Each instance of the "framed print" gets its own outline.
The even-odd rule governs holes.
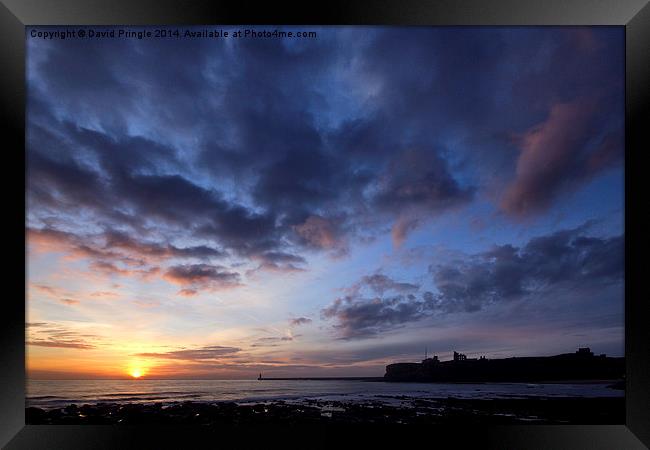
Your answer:
[[[220,445],[256,446],[293,440],[307,446],[318,435],[327,446],[352,436],[379,443],[415,444],[424,432],[436,441],[482,448],[644,448],[648,443],[648,316],[640,289],[645,220],[641,204],[644,131],[650,10],[645,1],[605,2],[421,2],[344,2],[289,9],[279,5],[248,8],[225,3],[179,2],[117,4],[5,2],[2,11],[4,121],[11,139],[7,193],[24,174],[25,195],[12,216],[12,250],[24,264],[11,262],[8,280],[17,293],[7,296],[3,313],[2,444],[9,448],[184,448]]]

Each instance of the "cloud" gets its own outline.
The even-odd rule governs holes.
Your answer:
[[[413,294],[384,297],[367,298],[347,296],[335,300],[332,304],[320,311],[324,319],[334,319],[338,322],[334,326],[341,338],[350,339],[370,337],[403,324],[419,320],[427,315],[429,311],[425,303],[416,299]]]
[[[91,349],[95,348],[95,345],[87,344],[81,341],[67,340],[64,341],[60,340],[31,340],[27,341],[27,345],[36,346],[46,347],[63,348],[86,349]]]
[[[36,132],[30,134],[29,156],[35,161],[30,161],[28,196],[31,204],[32,217],[40,212],[56,211],[58,220],[73,228],[72,217],[78,207],[90,214],[95,228],[98,223],[112,224],[103,232],[92,236],[50,227],[32,227],[30,237],[33,242],[64,247],[79,257],[122,261],[126,263],[142,263],[177,258],[193,258],[204,259],[224,257],[226,253],[208,242],[215,240],[241,254],[248,255],[276,248],[280,245],[272,214],[257,214],[240,205],[233,204],[223,199],[219,193],[196,185],[179,175],[140,174],[139,170],[155,168],[156,157],[165,152],[156,142],[142,142],[143,154],[130,159],[121,157],[123,150],[131,144],[128,137],[121,142],[97,131],[61,124],[64,141],[58,134],[50,137],[60,145],[46,157],[42,155],[49,147]],[[167,234],[167,239],[188,237],[204,240],[205,244],[187,247],[182,247],[168,243],[149,242],[141,236],[152,221],[172,229],[176,228],[180,232]],[[85,155],[81,150],[76,156],[69,147],[75,145],[89,152],[98,161],[97,165],[81,164],[74,159]],[[95,183],[84,186],[66,187],[67,180],[74,175],[66,172],[71,166],[77,171],[76,179],[94,179]],[[83,191],[87,196],[80,198],[75,192]],[[116,231],[115,226],[129,231]],[[52,125],[58,122],[52,117]],[[153,162],[146,159],[149,154]]]
[[[564,193],[581,188],[591,178],[620,163],[622,135],[623,31],[605,29],[584,33],[573,30],[429,29],[383,29],[372,30],[319,30],[320,39],[295,46],[278,41],[243,40],[231,43],[190,41],[65,41],[53,43],[30,39],[27,66],[27,188],[29,240],[45,251],[66,251],[69,257],[86,259],[101,273],[143,277],[173,276],[173,267],[243,260],[249,271],[294,272],[308,269],[307,256],[320,251],[343,258],[355,246],[382,236],[389,226],[394,246],[399,248],[413,230],[451,210],[471,204],[493,180],[514,174],[498,204],[511,218],[550,208]],[[597,107],[573,106],[577,99],[597,98]],[[169,71],[151,71],[163,62],[174,61]],[[181,295],[191,295],[202,286],[181,289]],[[294,255],[294,261],[277,259],[276,255]]]
[[[420,223],[420,219],[411,217],[410,218],[404,217],[398,217],[400,218],[396,221],[391,230],[391,235],[394,248],[400,248],[406,239],[407,235],[412,231],[415,230]]]
[[[279,343],[292,341],[301,335],[286,335],[278,337],[275,336],[271,337],[267,337],[257,338],[254,343],[251,344],[251,347],[257,348],[260,347],[277,347]]]
[[[57,300],[59,302],[70,306],[75,305],[80,303],[79,299],[73,298],[78,296],[78,293],[52,286],[40,283],[29,283],[29,289],[40,292],[51,299]],[[29,295],[32,297],[32,294]],[[47,325],[46,323],[43,325]]]
[[[43,322],[28,324],[26,340],[27,345],[44,347],[78,349],[84,350],[97,348],[102,342],[102,338],[95,334],[80,332],[65,326],[55,323]]]
[[[101,261],[90,261],[89,268],[96,272],[102,273],[108,275],[118,275],[131,277],[132,276],[138,276],[145,280],[160,273],[161,269],[158,267],[151,267],[147,269],[128,269],[122,268],[117,265],[110,262],[99,260]]]
[[[64,291],[58,288],[56,288],[52,286],[47,285],[38,283],[33,283],[29,285],[29,286],[51,297],[55,297],[63,295],[65,295]]]
[[[387,291],[393,291],[403,293],[413,292],[418,290],[419,286],[414,284],[402,282],[397,282],[385,275],[381,274],[376,274],[368,276],[364,276],[357,286],[366,286],[372,290],[375,293],[382,295]]]
[[[198,362],[215,360],[218,361],[224,359],[230,358],[237,354],[241,349],[234,347],[232,347],[214,345],[191,349],[184,349],[158,353],[152,352],[137,353],[133,356],[162,359],[168,359],[188,361],[194,361]]]
[[[96,292],[92,292],[89,294],[91,297],[106,298],[112,298],[120,296],[117,293],[109,291],[94,291]]]
[[[42,228],[35,228],[29,227],[27,230],[27,241],[30,246],[36,246],[39,251],[66,252],[75,257],[80,258],[113,259],[120,260],[126,263],[134,263],[127,258],[122,258],[116,253],[109,250],[104,250],[87,245],[84,241],[84,237],[73,233],[59,230],[47,226]]]
[[[471,200],[474,189],[461,187],[457,180],[450,174],[446,162],[435,151],[413,150],[406,150],[390,162],[388,170],[379,180],[378,192],[374,200],[380,208],[396,211],[410,210],[431,212],[436,213]]]
[[[252,256],[251,259],[259,262],[257,268],[246,272],[251,275],[258,271],[268,271],[280,273],[288,273],[305,271],[306,259],[297,255],[281,252],[266,252],[261,254]]]
[[[322,113],[330,109],[313,80],[331,82],[333,62],[351,60],[353,54],[341,54],[337,34],[309,46],[309,52],[296,52],[280,43],[236,43],[234,60],[225,52],[215,52],[213,47],[182,42],[164,44],[63,44],[55,48],[29,43],[42,57],[29,61],[28,192],[32,213],[31,224],[57,215],[58,231],[83,228],[72,222],[81,210],[89,222],[106,226],[104,233],[106,248],[92,247],[111,263],[108,252],[127,253],[131,258],[149,263],[171,258],[219,258],[229,253],[263,262],[261,269],[282,271],[299,270],[301,266],[268,261],[265,252],[297,254],[306,248],[344,255],[358,228],[372,234],[380,224],[366,227],[375,215],[363,192],[380,174],[381,167],[368,159],[359,167],[348,156],[349,140],[335,129],[324,129],[318,122]],[[60,76],[60,64],[80,65],[79,52],[93,52],[93,59],[102,69],[87,74],[102,93],[88,89],[89,81]],[[152,73],[149,69],[156,59],[173,56],[189,65],[176,71],[173,95],[169,91],[171,80],[167,74]],[[451,175],[435,168],[412,183],[423,183],[432,192],[455,186]],[[152,94],[165,92],[170,107],[164,115],[154,106]],[[196,137],[197,152],[179,150],[178,141],[191,134]],[[236,73],[209,77],[217,60],[234,68]],[[204,243],[184,249],[167,241],[172,237]],[[108,102],[119,105],[120,113],[110,114],[94,106]],[[146,238],[153,226],[162,232],[162,242]],[[267,82],[260,83],[258,65],[265,62]],[[144,128],[140,136],[127,131],[133,122]],[[186,58],[188,45],[198,52],[191,61]],[[201,116],[193,113],[196,99],[201,99]],[[289,94],[285,87],[302,90],[300,96]],[[121,68],[129,68],[130,77],[120,77]],[[406,189],[402,180],[395,180],[395,189]],[[394,203],[386,191],[382,203]],[[231,184],[244,195],[232,195]],[[119,49],[120,62],[111,56]],[[402,148],[399,138],[390,140]],[[142,99],[137,106],[132,100],[136,97]],[[41,73],[54,74],[44,80]],[[289,74],[284,67],[297,68]],[[257,102],[245,101],[253,95]],[[85,258],[101,257],[86,253]]]
[[[155,262],[166,261],[175,258],[196,258],[203,259],[213,257],[223,257],[223,252],[207,246],[181,247],[156,243],[139,242],[123,233],[111,230],[91,235],[81,235],[69,232],[65,232],[47,227],[38,229],[28,228],[28,242],[42,250],[63,252],[74,258],[90,259],[89,267],[96,271],[109,274],[118,274],[124,276],[138,276],[146,278],[160,273],[160,267],[149,265]],[[144,268],[133,269],[132,266],[139,266]]]
[[[623,137],[610,134],[594,143],[594,138],[602,126],[596,119],[600,105],[592,99],[579,99],[571,102],[553,104],[545,121],[527,130],[519,139],[520,154],[517,163],[515,179],[508,187],[501,201],[501,206],[507,213],[517,216],[524,216],[546,210],[560,194],[575,189],[577,185],[600,171],[610,167],[623,156]]]
[[[104,247],[108,249],[119,249],[141,256],[159,258],[209,258],[213,257],[220,258],[226,255],[224,251],[203,245],[181,248],[168,244],[154,243],[139,241],[129,236],[125,233],[114,230],[104,232],[103,237],[105,241]]]
[[[289,320],[290,327],[291,326],[297,326],[304,325],[308,324],[312,322],[312,319],[304,317],[299,317],[297,318],[293,318]]]
[[[448,263],[431,265],[429,271],[433,285],[432,290],[425,290],[419,285],[395,281],[384,275],[366,276],[347,290],[348,294],[337,299],[321,311],[322,318],[335,321],[334,328],[340,338],[353,339],[371,337],[407,324],[429,318],[461,313],[474,313],[498,304],[515,304],[535,301],[541,307],[550,299],[570,291],[576,302],[591,298],[595,290],[622,285],[624,269],[624,236],[596,237],[587,235],[588,224],[573,229],[563,230],[533,238],[520,248],[510,245],[495,246],[488,251],[458,258]],[[569,303],[565,308],[571,310]]]
[[[309,215],[304,222],[294,225],[293,228],[299,237],[302,243],[313,248],[328,250],[337,250],[341,253],[347,252],[347,244],[344,239],[342,230],[340,228],[340,223],[334,219],[330,219],[317,215]]]
[[[199,288],[222,289],[235,287],[240,285],[240,277],[238,273],[228,271],[222,266],[215,266],[204,264],[196,264],[192,265],[184,265],[172,266],[163,274],[163,278],[172,283],[183,286],[187,286]],[[187,294],[191,291],[185,291]]]
[[[454,263],[434,266],[430,268],[439,295],[435,296],[435,307],[445,312],[477,311],[497,302],[527,299],[533,295],[548,294],[555,291],[578,291],[622,282],[624,266],[624,236],[601,238],[585,236],[583,227],[561,231],[532,239],[520,249],[510,245],[496,246],[491,250]]]
[[[191,297],[196,295],[200,292],[199,291],[195,289],[191,289],[185,288],[180,290],[179,290],[177,294],[181,296],[187,297]]]
[[[398,282],[386,275],[379,273],[375,273],[375,274],[363,276],[360,280],[345,290],[350,296],[357,296],[364,293],[368,295],[383,295],[388,292],[391,292],[399,294],[406,294],[416,292],[420,287],[419,285],[405,282]]]
[[[60,302],[69,305],[73,305],[81,303],[78,300],[66,298],[61,298],[63,299],[59,299]]]
[[[350,339],[374,336],[382,331],[407,322],[416,321],[425,316],[427,312],[423,302],[417,300],[414,294],[419,289],[418,285],[402,282],[398,282],[383,274],[376,274],[363,277],[346,291],[350,293],[337,299],[329,306],[321,310],[321,316],[326,319],[334,319],[338,322],[334,326],[340,336],[344,339]],[[392,291],[393,295],[384,295]]]

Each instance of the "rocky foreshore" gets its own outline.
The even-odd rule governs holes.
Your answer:
[[[400,404],[390,404],[379,401],[368,402],[307,400],[289,403],[281,400],[254,404],[239,404],[232,402],[205,403],[195,402],[132,404],[102,403],[91,405],[69,405],[64,408],[46,410],[34,407],[26,407],[26,424],[186,424],[209,425],[308,424],[424,424],[447,423],[501,424],[532,423],[557,424],[622,424],[625,420],[624,398],[569,398],[537,397],[505,399],[414,399],[410,397],[394,397]]]

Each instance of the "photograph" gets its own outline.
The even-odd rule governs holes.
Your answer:
[[[218,25],[76,26],[25,26],[25,424],[30,425],[432,425],[626,425],[625,167],[626,121],[626,32],[623,26],[556,26]]]

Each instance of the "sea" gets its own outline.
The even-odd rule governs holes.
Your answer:
[[[135,380],[28,380],[26,388],[26,406],[47,409],[60,408],[73,403],[78,405],[104,403],[148,403],[155,402],[168,403],[188,401],[203,402],[235,402],[239,404],[261,403],[282,400],[288,403],[299,403],[310,401],[378,402],[397,406],[416,399],[456,398],[465,399],[521,398],[536,397],[624,397],[624,391],[610,388],[611,382],[534,384],[528,383],[409,383],[351,380],[166,380],[139,379]]]

